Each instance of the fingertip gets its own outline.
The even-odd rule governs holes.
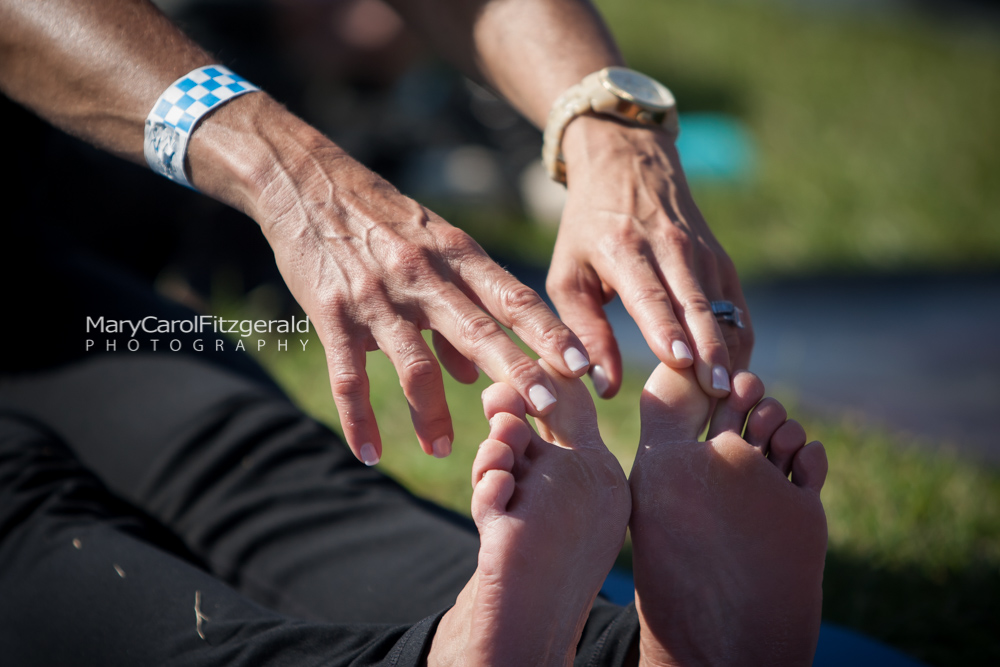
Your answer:
[[[590,370],[589,373],[593,387],[598,396],[602,398],[609,398],[614,392],[611,391],[612,387],[611,381],[605,368],[601,365],[593,365]]]
[[[674,340],[671,344],[671,350],[677,367],[687,367],[694,363],[694,357],[689,347],[685,341],[679,340]]]
[[[563,354],[564,362],[572,377],[579,377],[583,375],[590,366],[591,363],[584,351],[576,347],[569,347]]]
[[[359,460],[360,460],[367,466],[371,467],[379,463],[380,459],[380,453],[374,444],[370,442],[362,444],[361,446],[356,454]]]
[[[535,384],[528,389],[528,397],[531,405],[534,409],[536,416],[547,414],[549,410],[557,401],[556,397],[550,389],[541,384]]]

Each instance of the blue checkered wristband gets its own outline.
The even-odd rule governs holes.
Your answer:
[[[222,65],[212,65],[196,69],[176,81],[160,96],[146,120],[144,134],[144,154],[147,162],[152,170],[176,182],[193,189],[187,177],[185,166],[187,145],[191,134],[201,119],[212,110],[243,94],[260,90],[258,88]]]

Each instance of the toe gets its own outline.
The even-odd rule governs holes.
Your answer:
[[[719,401],[712,418],[708,433],[708,438],[713,438],[724,432],[731,432],[738,436],[742,436],[748,414],[761,399],[764,394],[764,386],[761,380],[755,375],[747,371],[740,371],[734,377],[732,383],[732,390],[728,397]]]
[[[481,528],[499,515],[504,513],[515,489],[515,479],[511,473],[503,470],[487,470],[474,490],[472,495],[471,510],[472,516],[477,526]]]
[[[491,470],[499,470],[512,472],[515,461],[515,455],[510,446],[500,440],[488,439],[481,443],[472,467],[472,485],[474,490],[485,473]]]
[[[822,490],[828,471],[828,463],[824,446],[819,441],[814,441],[798,450],[793,459],[792,468],[792,482],[801,488],[808,488],[818,493]]]
[[[483,391],[482,398],[486,419],[492,419],[495,414],[503,412],[515,415],[523,419],[526,413],[524,400],[514,388],[504,383],[495,383]]]
[[[558,399],[552,412],[546,416],[536,419],[541,438],[568,448],[575,448],[587,446],[603,445],[599,434],[596,410],[590,394],[583,382],[576,378],[566,378],[557,373],[543,360],[540,365],[550,374],[550,378],[556,389]]]
[[[745,438],[751,445],[760,449],[762,453],[767,454],[770,441],[776,431],[787,420],[787,413],[783,405],[774,398],[768,397],[762,400],[752,411],[747,421]]]
[[[708,418],[710,406],[710,398],[702,391],[692,368],[675,369],[661,363],[652,373],[646,383],[642,395],[640,405],[642,428],[644,436],[652,437],[655,433],[659,440],[665,437],[680,440],[695,440],[701,432]]]
[[[499,441],[506,444],[513,452],[515,456],[522,456],[534,434],[530,426],[523,420],[523,416],[517,416],[512,414],[500,412],[492,416],[490,420],[490,439]]]
[[[786,477],[791,471],[793,459],[806,442],[806,434],[804,429],[796,420],[788,420],[776,430],[770,441],[768,456],[772,463],[781,470]]]

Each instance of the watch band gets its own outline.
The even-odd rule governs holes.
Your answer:
[[[590,111],[636,124],[662,127],[675,136],[678,132],[677,115],[672,94],[662,85],[637,72],[625,68],[609,67],[587,75],[581,82],[567,89],[554,103],[548,117],[544,134],[542,156],[543,162],[550,177],[561,184],[566,182],[565,164],[560,151],[566,128],[574,118]],[[666,101],[656,105],[644,104],[624,91],[616,92],[613,84],[607,83],[612,74],[619,76],[627,74],[644,79],[660,89]]]

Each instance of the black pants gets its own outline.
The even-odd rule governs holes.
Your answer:
[[[8,288],[0,383],[0,665],[203,665],[422,664],[437,622],[475,570],[479,540],[472,522],[415,497],[386,476],[357,462],[336,434],[299,411],[249,357],[229,350],[215,353],[211,335],[171,334],[189,351],[192,338],[209,338],[203,352],[150,351],[146,340],[142,352],[85,350],[85,318],[190,318],[193,314],[93,261],[45,254],[19,262],[18,276],[0,274]],[[579,665],[624,665],[638,635],[634,609],[597,600],[576,658]]]

